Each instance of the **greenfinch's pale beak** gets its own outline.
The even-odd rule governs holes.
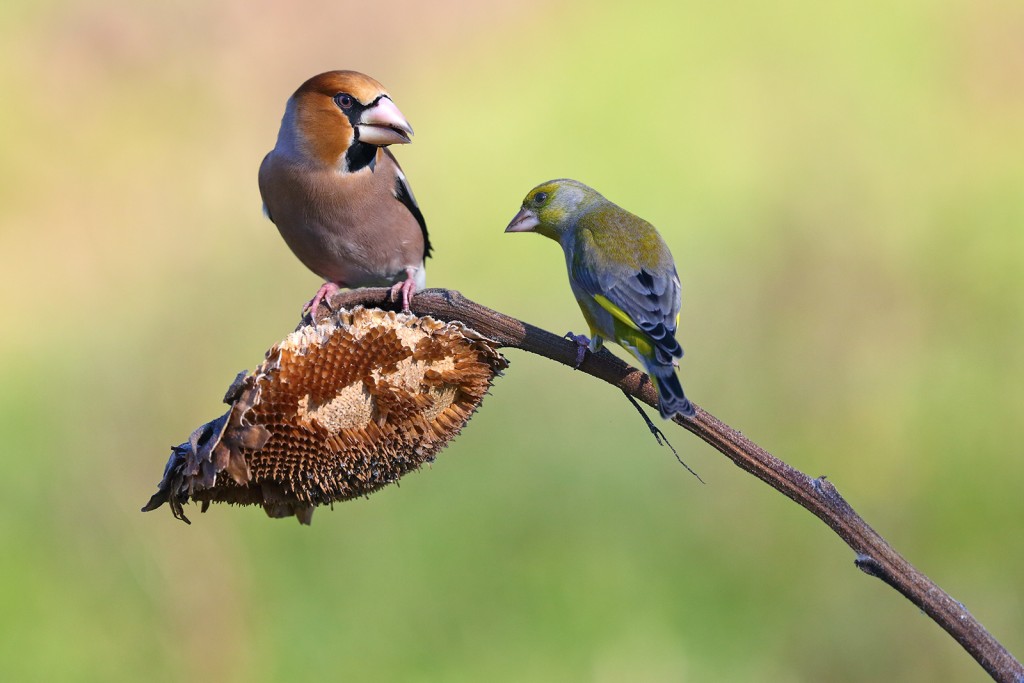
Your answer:
[[[377,103],[365,110],[360,117],[357,126],[359,141],[373,145],[382,146],[393,144],[403,144],[411,142],[410,136],[414,134],[411,126],[391,99],[385,95],[378,99]]]
[[[539,220],[536,214],[532,211],[524,207],[519,211],[506,228],[504,232],[508,233],[515,232],[526,232],[533,231],[536,226],[539,225]]]

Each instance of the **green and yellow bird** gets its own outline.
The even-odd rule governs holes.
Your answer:
[[[597,351],[605,339],[616,342],[639,360],[657,388],[661,416],[669,420],[676,415],[692,417],[695,409],[685,396],[674,368],[683,351],[675,337],[680,305],[680,283],[671,253],[653,225],[613,203],[585,184],[569,179],[558,179],[538,185],[526,195],[521,208],[504,232],[536,232],[559,242],[565,254],[570,284],[591,331],[591,338],[570,334],[579,346],[577,366],[583,361],[586,349]]]

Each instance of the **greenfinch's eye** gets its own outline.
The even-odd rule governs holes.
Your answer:
[[[534,203],[538,205],[543,204],[547,199],[549,195],[545,192],[538,192],[534,197]]]
[[[343,109],[349,109],[353,106],[354,102],[354,98],[350,95],[346,93],[340,93],[334,96],[334,100],[339,107]]]

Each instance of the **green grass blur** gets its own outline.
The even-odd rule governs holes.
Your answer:
[[[641,2],[475,3],[133,3],[120,0],[9,0],[0,7],[0,437],[3,471],[0,481],[0,681],[269,681],[340,678],[370,681],[983,681],[987,677],[955,643],[895,592],[854,569],[852,553],[819,522],[679,429],[666,430],[681,454],[709,483],[700,486],[659,447],[616,391],[539,358],[511,351],[511,367],[464,433],[431,468],[367,499],[317,511],[312,528],[266,518],[260,509],[215,507],[186,527],[164,511],[140,515],[172,445],[219,412],[225,387],[295,324],[300,306],[318,286],[261,215],[255,169],[274,141],[285,98],[305,77],[330,68],[360,68],[385,83],[418,132],[414,144],[397,150],[431,226],[436,251],[428,281],[557,332],[582,328],[557,246],[536,236],[501,234],[527,189],[550,177],[575,176],[658,226],[675,254],[684,287],[682,383],[697,402],[804,472],[828,476],[878,531],[975,614],[1011,651],[1024,656],[1024,495],[1024,8],[1015,0]]]

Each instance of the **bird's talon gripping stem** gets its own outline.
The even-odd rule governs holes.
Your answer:
[[[591,340],[586,335],[576,335],[571,330],[562,337],[576,343],[577,347],[577,354],[574,365],[574,369],[578,369],[583,362]]]
[[[303,309],[302,316],[308,314],[311,323],[315,323],[317,310],[322,301],[326,305],[329,311],[333,312],[329,302],[329,298],[339,291],[340,287],[337,283],[331,282],[325,282],[320,288],[315,295],[306,305]]]
[[[410,313],[410,305],[411,299],[416,290],[415,275],[418,269],[414,268],[406,268],[406,280],[394,284],[390,289],[390,299],[396,302],[399,291],[401,292],[402,310],[403,313]]]

